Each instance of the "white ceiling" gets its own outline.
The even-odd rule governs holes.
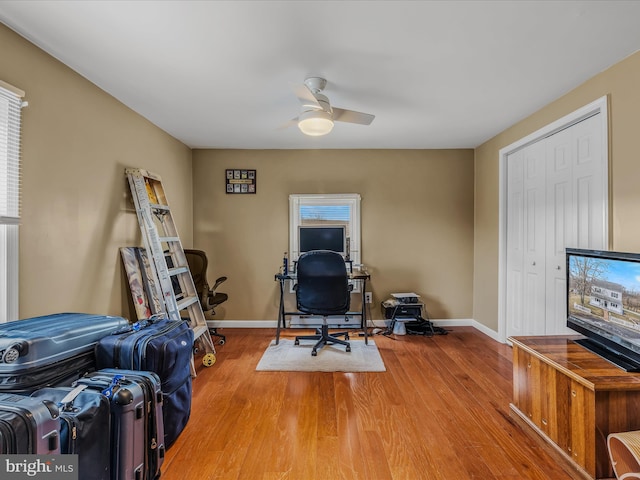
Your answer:
[[[0,20],[182,142],[193,148],[473,148],[602,71],[640,49],[640,1],[482,1],[116,1],[0,0]],[[318,138],[306,137],[296,127],[277,129],[299,113],[300,104],[289,87],[309,76],[324,76],[329,82],[324,92],[335,106],[377,115],[371,126],[337,123],[330,135]]]

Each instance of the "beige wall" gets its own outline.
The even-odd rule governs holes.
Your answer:
[[[473,311],[475,320],[494,330],[498,331],[498,221],[499,183],[498,154],[500,149],[554,121],[605,95],[609,95],[610,163],[610,248],[615,250],[640,252],[640,224],[637,213],[640,207],[640,189],[638,183],[640,176],[640,165],[637,147],[640,103],[640,51],[589,80],[574,90],[478,147],[475,152],[475,222]]]
[[[434,318],[472,318],[496,331],[498,326],[498,150],[605,94],[610,96],[611,247],[617,250],[640,251],[640,233],[636,213],[640,198],[636,142],[640,107],[640,53],[636,53],[478,147],[473,161],[471,150],[429,151],[396,150],[346,151],[337,150],[265,151],[190,150],[74,72],[0,24],[0,79],[26,91],[29,107],[23,111],[23,222],[20,235],[20,317],[63,311],[81,311],[128,315],[127,292],[123,279],[117,248],[140,243],[137,221],[126,202],[125,166],[141,166],[162,175],[184,247],[194,246],[206,250],[212,258],[209,277],[225,274],[231,278],[224,286],[231,298],[219,315],[220,319],[275,319],[277,297],[273,275],[287,246],[288,200],[289,193],[361,193],[362,199],[363,261],[371,268],[374,318],[380,318],[378,303],[394,290],[414,290],[423,295]],[[258,170],[258,195],[241,196],[224,194],[224,168],[250,167]]]
[[[231,320],[274,320],[277,316],[278,292],[274,276],[288,247],[288,195],[294,193],[357,193],[361,195],[362,262],[369,267],[374,301],[372,308],[373,318],[381,318],[379,303],[393,292],[414,291],[422,295],[434,319],[467,319],[472,317],[473,215],[473,150],[468,150],[195,150],[193,156],[194,194],[194,246],[206,251],[210,257],[209,280],[223,274],[229,277],[223,288],[230,298],[215,318]],[[257,169],[257,195],[229,195],[225,193],[225,172],[227,168]]]
[[[373,318],[380,318],[379,303],[393,291],[413,290],[424,296],[433,318],[471,318],[473,230],[473,152],[469,150],[421,151],[350,151],[328,150],[288,151],[247,151],[205,150],[192,152],[183,145],[56,60],[0,24],[0,42],[3,46],[0,79],[26,91],[29,107],[23,110],[23,220],[20,233],[20,318],[62,311],[81,311],[130,316],[128,293],[117,248],[141,243],[136,217],[127,201],[128,189],[123,172],[126,165],[145,168],[161,175],[184,246],[205,249],[211,257],[210,280],[223,273],[231,278],[224,286],[231,298],[216,318],[251,320],[275,320],[278,295],[273,277],[288,242],[288,194],[293,193],[359,193],[362,197],[362,255],[372,274]],[[258,195],[225,195],[224,169],[237,166],[258,169]]]
[[[0,79],[25,91],[29,106],[23,110],[22,162],[23,188],[22,224],[20,228],[20,297],[19,314],[21,318],[57,312],[71,311],[129,315],[127,290],[124,285],[118,247],[139,244],[140,235],[135,213],[130,210],[125,199],[128,188],[124,175],[125,166],[143,167],[162,176],[181,237],[187,247],[192,243],[192,198],[191,151],[186,147],[59,62],[0,24],[0,44],[2,48]]]

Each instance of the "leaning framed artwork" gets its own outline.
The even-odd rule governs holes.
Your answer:
[[[256,169],[226,169],[225,173],[226,181],[226,194],[256,194]]]

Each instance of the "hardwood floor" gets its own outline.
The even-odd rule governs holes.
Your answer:
[[[217,363],[209,368],[199,367],[193,390],[192,414],[186,429],[167,453],[162,470],[162,480],[209,479],[286,480],[305,480],[364,479],[368,480],[463,479],[532,479],[557,480],[582,478],[556,459],[547,449],[531,439],[509,415],[509,404],[512,399],[512,352],[509,346],[497,343],[471,327],[456,327],[447,335],[430,338],[418,336],[374,337],[388,371],[380,373],[255,372],[255,367],[275,333],[267,329],[223,329],[228,343],[217,347]],[[297,330],[284,332],[286,337],[301,333]]]

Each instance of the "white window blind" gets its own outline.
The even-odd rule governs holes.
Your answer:
[[[301,223],[327,222],[342,223],[348,224],[351,214],[349,205],[300,205],[300,215]]]
[[[18,233],[21,201],[20,196],[20,135],[22,95],[12,89],[4,88],[5,84],[0,81],[0,323],[18,319]]]

